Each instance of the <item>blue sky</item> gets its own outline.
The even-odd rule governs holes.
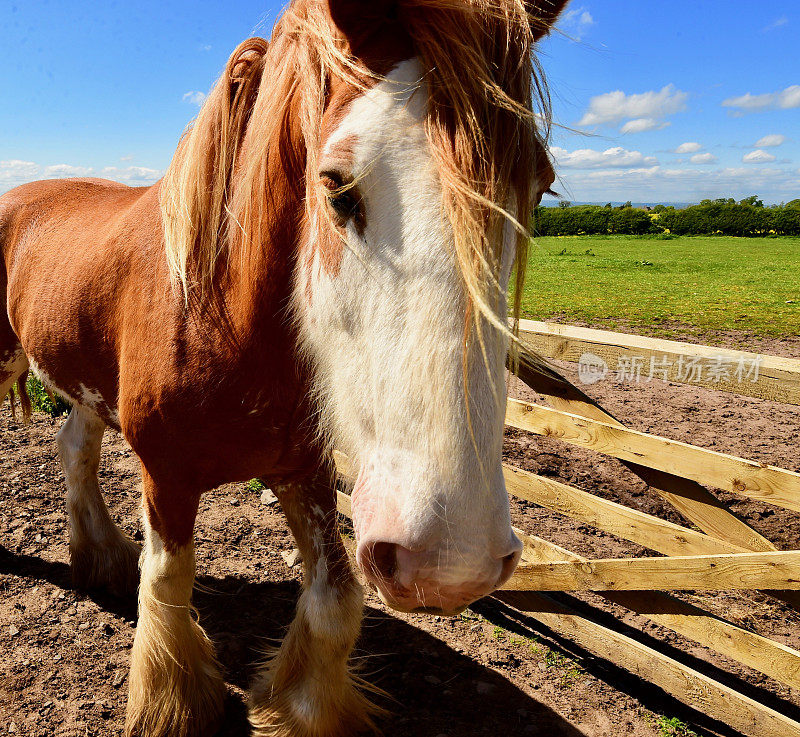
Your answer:
[[[553,96],[556,121],[552,149],[561,180],[555,188],[574,201],[693,201],[704,197],[761,195],[768,203],[800,198],[800,5],[796,0],[767,0],[755,5],[734,0],[674,0],[669,3],[647,3],[637,0],[572,0],[558,32],[541,44],[541,56]],[[237,43],[252,33],[268,35],[283,3],[266,0],[225,3],[207,0],[113,1],[102,3],[86,0],[3,0],[0,11],[0,192],[35,178],[92,174],[140,185],[154,182],[167,166],[179,136]]]

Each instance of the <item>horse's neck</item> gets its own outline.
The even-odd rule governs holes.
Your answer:
[[[251,242],[243,242],[241,238],[232,237],[224,266],[225,275],[221,281],[223,301],[230,315],[231,326],[242,340],[260,342],[262,333],[273,331],[286,324],[294,288],[295,266],[304,220],[304,203],[300,192],[289,177],[296,177],[295,182],[304,180],[304,172],[292,173],[275,164],[260,195],[264,200],[265,208],[260,229],[261,237]],[[269,162],[278,161],[280,153],[270,151]]]

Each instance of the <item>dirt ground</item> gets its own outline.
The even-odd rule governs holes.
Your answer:
[[[387,737],[462,737],[515,734],[560,737],[735,735],[729,728],[693,712],[646,683],[562,640],[541,625],[493,600],[484,600],[457,619],[390,613],[369,593],[363,635],[357,648],[366,676],[394,697],[381,703],[393,713],[383,724]],[[135,601],[121,601],[101,592],[76,592],[70,588],[63,481],[56,457],[55,433],[63,420],[37,415],[31,426],[21,427],[4,407],[0,413],[0,734],[75,736],[122,734],[129,654],[135,629]],[[248,735],[244,702],[248,684],[263,647],[279,639],[291,620],[298,589],[298,568],[290,569],[280,555],[295,547],[278,506],[265,504],[245,485],[227,485],[207,495],[202,502],[197,529],[199,579],[195,601],[202,621],[216,644],[230,691],[223,736]],[[634,428],[799,471],[800,408],[674,384],[620,385],[608,379],[588,391],[611,412]],[[549,439],[508,430],[504,454],[511,463],[676,522],[687,523],[617,461]],[[798,719],[800,715],[800,693],[589,594],[578,605],[594,606],[615,617],[628,632],[666,652],[694,658],[694,666]],[[800,615],[764,594],[686,593],[680,595],[785,644],[800,648]],[[589,557],[642,555],[645,549],[533,506],[513,501],[512,514],[515,525]],[[119,434],[106,433],[100,477],[113,517],[130,535],[142,539],[138,518],[139,474],[135,457]],[[800,548],[800,515],[719,492],[735,512],[782,548]],[[686,335],[689,340],[800,357],[800,341],[756,340],[741,334]],[[663,717],[681,719],[688,731],[667,732]],[[512,381],[511,395],[532,399],[529,390]]]

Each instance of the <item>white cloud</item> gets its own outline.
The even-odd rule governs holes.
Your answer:
[[[202,106],[205,101],[207,97],[206,93],[198,91],[189,91],[184,94],[182,98],[184,102],[187,102],[198,107]]]
[[[672,124],[669,122],[660,122],[652,118],[638,118],[626,122],[621,128],[621,133],[626,134],[637,133],[655,130],[659,130],[667,127]]]
[[[627,150],[621,147],[610,148],[604,151],[599,151],[591,149],[579,149],[571,152],[559,147],[551,147],[550,151],[559,167],[581,169],[589,169],[605,167],[655,167],[658,163],[657,158],[644,156],[641,152]]]
[[[728,98],[722,102],[723,107],[738,108],[733,114],[740,115],[749,112],[756,112],[768,110],[791,109],[800,107],[800,85],[792,85],[781,91],[756,95],[749,93],[738,97]]]
[[[41,179],[80,177],[93,176],[111,179],[136,186],[149,185],[154,183],[163,176],[163,172],[155,169],[131,166],[127,167],[106,167],[98,171],[91,167],[76,166],[67,164],[60,164],[43,166],[34,162],[15,160],[0,161],[0,193],[5,191],[21,184]]]
[[[704,148],[700,143],[696,142],[685,142],[680,145],[675,149],[674,153],[678,154],[682,154],[695,153],[700,151]]]
[[[705,165],[712,164],[717,162],[717,158],[713,154],[709,153],[699,153],[691,156],[690,161],[691,163]]]
[[[143,167],[131,166],[126,168],[110,167],[106,167],[101,170],[101,175],[105,178],[111,179],[125,183],[129,183],[138,186],[154,183],[163,176],[163,172],[159,170]]]
[[[591,14],[584,5],[566,12],[561,18],[558,26],[571,36],[575,41],[581,41],[586,32],[590,28],[596,23]]]
[[[768,163],[776,160],[776,156],[760,149],[759,149],[743,155],[742,163]]]
[[[786,136],[779,134],[771,134],[763,137],[753,145],[754,148],[773,147],[782,146],[787,140]]]
[[[683,202],[699,201],[704,198],[731,197],[739,199],[757,192],[767,202],[778,202],[793,199],[800,188],[800,171],[763,167],[751,167],[742,166],[727,168],[670,168],[594,169],[586,171],[567,170],[562,175],[562,186],[569,199],[576,201],[606,202],[612,200]]]
[[[777,19],[763,28],[761,33],[765,33],[776,29],[788,24],[789,20],[787,16],[782,16]]]
[[[10,184],[14,185],[35,180],[39,174],[41,168],[37,163],[19,160],[7,160],[5,161],[0,161],[0,184]]]
[[[677,89],[672,83],[659,90],[627,95],[621,89],[593,97],[590,101],[589,108],[578,124],[585,126],[614,124],[626,119],[639,119],[644,118],[660,120],[669,115],[685,110],[688,94]]]
[[[120,157],[120,162],[125,162],[130,161],[134,159],[134,155],[132,154],[131,154]]]
[[[45,167],[41,175],[43,179],[57,178],[87,177],[93,173],[93,169],[89,167],[74,166],[66,164],[59,164]]]

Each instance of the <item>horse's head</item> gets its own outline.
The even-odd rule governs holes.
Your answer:
[[[258,211],[265,196],[286,229],[298,218],[284,203],[305,201],[297,255],[294,307],[304,353],[313,367],[323,433],[360,468],[352,495],[359,565],[387,603],[399,609],[456,611],[498,587],[511,575],[520,557],[521,544],[512,529],[501,464],[505,401],[504,364],[509,342],[507,288],[516,261],[519,296],[526,258],[524,228],[539,197],[554,180],[537,122],[548,118],[543,84],[537,81],[533,44],[550,28],[567,0],[294,0],[278,25],[268,51],[248,45],[230,61],[225,84],[218,85],[187,145],[201,157],[208,146],[200,132],[247,126],[247,155],[238,176],[242,202],[233,201],[234,235],[241,229],[252,241],[261,238]],[[219,110],[240,109],[234,126],[213,118],[217,98]],[[221,169],[213,161],[234,162],[236,149],[215,152],[208,177]],[[248,82],[251,68],[264,69],[260,90]],[[180,223],[185,195],[166,222]],[[289,185],[276,188],[274,171],[282,171]],[[219,204],[197,209],[220,213]],[[533,115],[537,102],[544,116]],[[206,230],[217,233],[216,220]]]
[[[307,352],[316,368],[323,417],[332,442],[350,456],[359,470],[352,497],[359,566],[387,603],[402,610],[456,611],[501,585],[517,566],[522,546],[512,529],[501,464],[505,401],[504,364],[508,345],[506,292],[515,258],[527,256],[512,216],[525,224],[534,203],[554,180],[532,113],[532,44],[541,33],[515,0],[466,0],[462,4],[433,0],[391,3],[393,10],[372,21],[348,10],[363,3],[330,1],[334,20],[345,41],[339,48],[354,61],[352,69],[331,55],[339,74],[331,73],[319,137],[309,155],[307,232],[298,262],[296,303]],[[544,14],[528,8],[546,28],[565,2]]]

